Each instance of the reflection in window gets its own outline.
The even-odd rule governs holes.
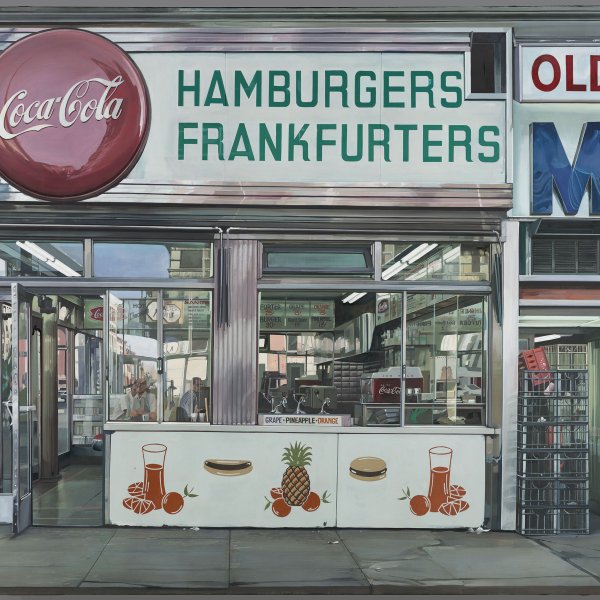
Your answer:
[[[484,418],[486,369],[485,318],[487,304],[485,298],[478,296],[443,294],[407,294],[407,355],[406,405],[405,424],[484,425]]]
[[[51,242],[23,240],[8,241],[3,239],[0,243],[0,276],[13,277],[78,277],[83,276],[83,242]]]
[[[163,315],[164,363],[166,383],[164,402],[164,417],[166,421],[189,422],[206,422],[210,420],[210,381],[211,315],[211,293],[207,291],[177,290],[163,292]]]
[[[94,243],[94,249],[93,270],[96,277],[159,278],[210,278],[212,274],[212,243],[173,243]]]
[[[156,316],[157,301],[149,291],[112,291],[109,296],[110,313],[109,318],[109,414],[110,420],[142,421],[156,421],[157,415],[158,360],[159,356]]]
[[[409,280],[413,281],[430,280],[476,281],[488,281],[490,277],[490,262],[489,245],[485,244],[461,243],[438,243],[415,242],[411,243],[384,243],[382,247],[382,280]]]

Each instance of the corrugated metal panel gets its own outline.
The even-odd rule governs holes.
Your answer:
[[[251,240],[234,240],[229,243],[229,255],[228,270],[231,275],[228,290],[228,298],[219,297],[221,290],[216,291],[215,303],[226,301],[229,305],[228,324],[217,324],[214,337],[215,357],[213,379],[213,424],[234,425],[255,424],[257,411],[257,330],[257,309],[258,242]]]

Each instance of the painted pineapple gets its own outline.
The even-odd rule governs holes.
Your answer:
[[[312,460],[311,447],[298,442],[285,448],[282,459],[288,466],[284,473],[281,486],[283,493],[283,500],[290,506],[301,506],[308,498],[310,491],[310,481],[308,473],[305,467],[311,464]]]

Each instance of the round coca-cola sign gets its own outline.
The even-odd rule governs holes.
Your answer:
[[[118,183],[134,166],[144,147],[149,130],[150,112],[149,96],[143,77],[134,62],[118,46],[98,35],[77,29],[52,29],[31,35],[17,42],[0,54],[0,176],[28,195],[57,202],[73,201],[96,196]]]

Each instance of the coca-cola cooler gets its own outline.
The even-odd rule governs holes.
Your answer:
[[[401,397],[402,367],[390,367],[389,369],[377,372],[364,376],[361,381],[361,399],[362,403],[399,403]],[[411,390],[419,389],[419,394],[423,388],[423,378],[420,368],[416,367],[406,367],[405,387]]]

